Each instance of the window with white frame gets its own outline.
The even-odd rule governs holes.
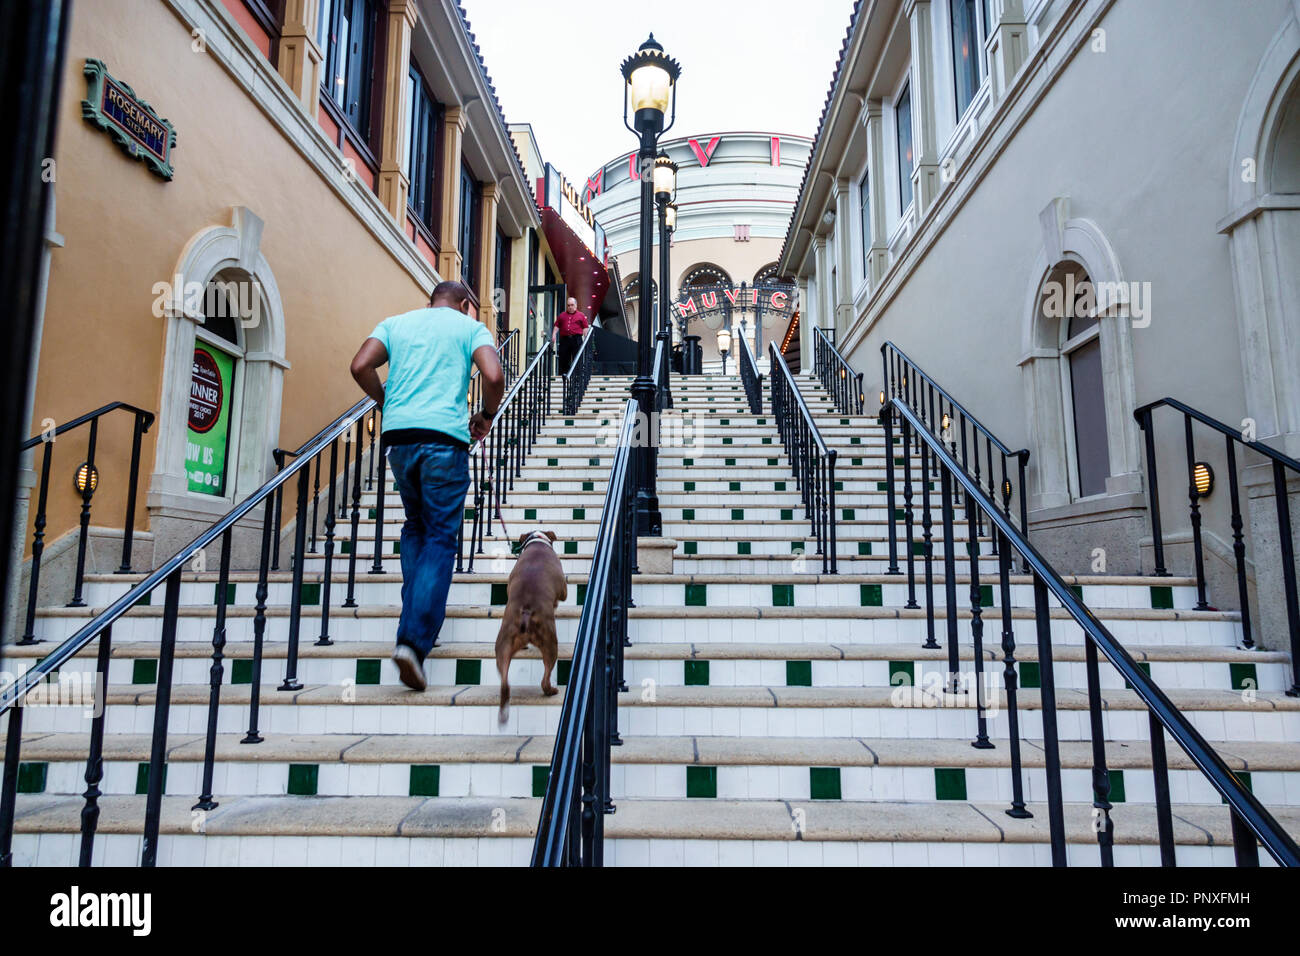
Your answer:
[[[870,275],[869,265],[869,258],[871,243],[870,201],[869,178],[870,174],[869,169],[864,172],[858,185],[859,202],[860,233],[862,248],[862,257],[861,261],[864,278]]]
[[[895,99],[894,112],[898,165],[900,208],[900,217],[912,202],[912,186],[911,177],[914,163],[912,133],[912,117],[910,91],[910,83],[906,83]]]
[[[956,106],[956,115],[959,120],[970,105],[979,89],[985,69],[983,46],[983,39],[987,34],[987,0],[950,0],[950,18]]]

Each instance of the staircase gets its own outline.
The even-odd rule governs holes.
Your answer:
[[[981,667],[991,749],[974,749],[976,697],[938,694],[948,670],[947,649],[925,650],[925,609],[907,609],[907,578],[888,574],[884,431],[872,416],[842,416],[812,378],[799,383],[827,443],[837,449],[838,574],[822,576],[808,521],[771,417],[750,413],[738,377],[700,376],[672,380],[674,408],[664,416],[657,478],[664,536],[677,542],[671,574],[637,575],[612,783],[617,812],[605,819],[606,863],[629,865],[1022,865],[1050,863],[1032,595],[1028,577],[1012,579],[1025,795],[1032,818],[1012,819],[996,561],[980,543],[986,644]],[[519,865],[529,860],[560,707],[538,691],[542,663],[535,651],[514,660],[509,723],[497,728],[494,647],[512,557],[497,522],[473,573],[456,575],[442,639],[426,664],[431,687],[421,695],[403,688],[389,659],[399,608],[399,501],[386,495],[383,575],[357,574],[357,608],[343,608],[346,575],[335,564],[328,646],[317,646],[323,553],[306,554],[299,690],[280,691],[292,576],[271,574],[259,744],[246,744],[255,574],[232,574],[212,811],[191,810],[201,792],[217,574],[184,576],[159,853],[163,865]],[[1104,576],[1073,579],[1084,600],[1292,835],[1300,832],[1300,702],[1286,696],[1288,655],[1240,648],[1236,613],[1196,611],[1191,579]],[[571,589],[559,613],[561,660],[556,682],[564,686],[612,451],[630,379],[596,376],[576,414],[550,416],[502,512],[511,540],[533,527],[553,530]],[[95,863],[131,865],[140,859],[161,609],[146,606],[114,626]],[[28,707],[25,716],[14,843],[16,864],[66,865],[76,863],[90,721],[80,708]],[[1103,658],[1101,670],[1117,864],[1159,865],[1147,716],[1136,696]],[[1083,641],[1061,610],[1052,619],[1068,851],[1072,865],[1097,861]],[[1230,818],[1218,795],[1175,744],[1168,752],[1179,865],[1232,864]],[[5,648],[10,668],[25,670],[141,577],[93,574],[86,579],[87,608],[42,608],[37,617],[38,646]],[[356,543],[341,521],[342,549],[373,556],[376,491],[366,489]],[[961,523],[950,545],[963,593],[971,566]],[[967,611],[959,615],[966,685],[977,679]],[[94,644],[61,673],[94,672]]]

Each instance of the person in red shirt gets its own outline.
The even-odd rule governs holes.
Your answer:
[[[570,297],[567,301],[567,309],[556,317],[552,332],[552,341],[558,355],[558,366],[560,374],[567,375],[582,344],[584,335],[590,329],[591,324],[587,316],[578,310],[576,298]]]

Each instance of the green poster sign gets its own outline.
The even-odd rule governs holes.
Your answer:
[[[225,493],[226,470],[234,357],[209,345],[198,345],[194,350],[188,420],[188,436],[186,454],[186,464],[189,491],[219,497]]]

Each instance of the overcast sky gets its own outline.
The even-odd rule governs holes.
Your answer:
[[[623,84],[618,65],[653,32],[668,54],[681,62],[677,120],[669,136],[731,130],[757,130],[813,136],[854,0],[662,0],[634,4],[621,0],[461,0],[480,46],[508,123],[531,122],[543,157],[579,188],[598,167],[637,145],[622,123]]]

